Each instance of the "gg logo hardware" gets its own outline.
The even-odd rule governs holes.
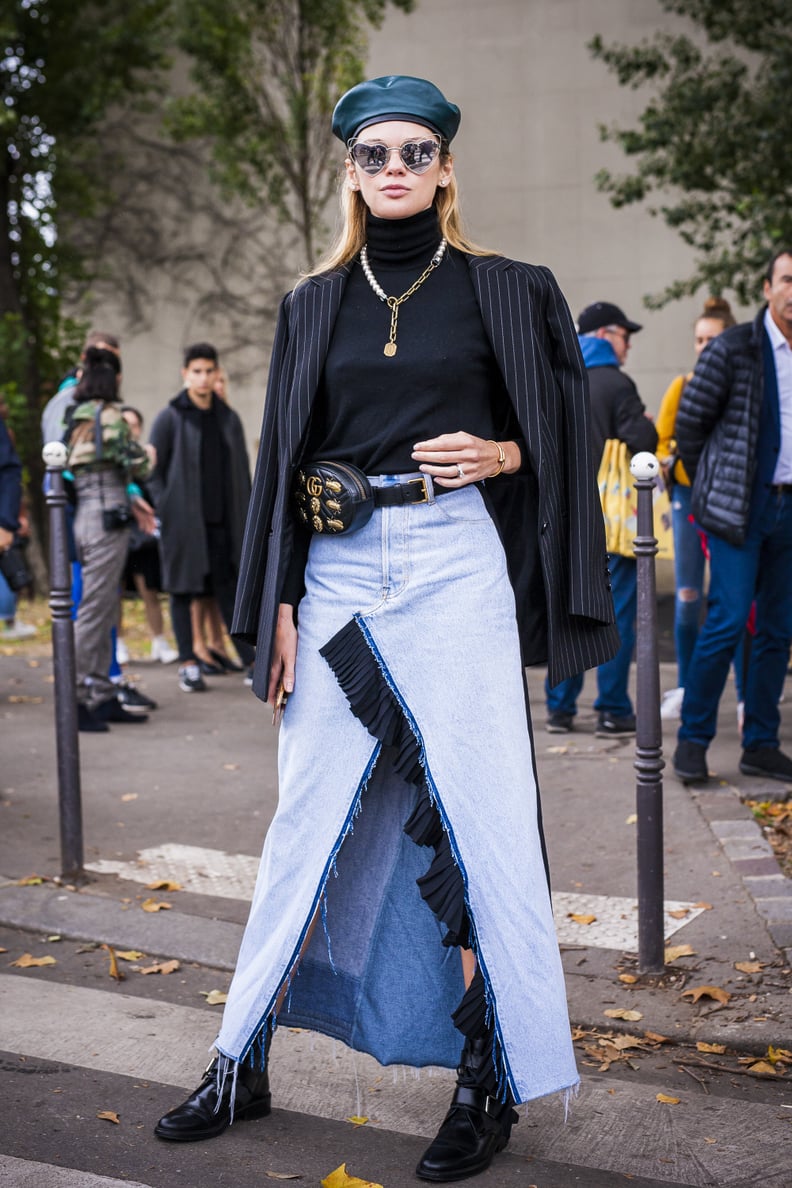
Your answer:
[[[323,486],[321,478],[315,475],[310,475],[307,480],[306,487],[308,494],[314,497],[318,497],[322,494]]]

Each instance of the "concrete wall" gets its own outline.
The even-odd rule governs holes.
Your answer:
[[[642,307],[642,298],[689,271],[691,257],[680,239],[643,208],[613,209],[591,180],[601,166],[624,167],[621,151],[599,141],[598,123],[629,122],[647,101],[645,95],[620,88],[604,66],[591,58],[585,44],[597,32],[607,40],[636,42],[660,27],[673,30],[684,23],[664,12],[657,0],[419,0],[416,11],[408,15],[391,10],[382,29],[371,37],[369,75],[407,73],[432,78],[463,110],[462,126],[454,147],[468,227],[475,240],[516,257],[549,265],[557,275],[574,314],[597,298],[614,301],[646,328],[635,338],[628,365],[648,408],[655,412],[667,383],[692,363],[692,325],[701,303],[685,300],[654,314]],[[125,396],[152,415],[178,387],[178,348],[206,334],[195,313],[197,294],[183,291],[178,302],[170,295],[155,312],[152,330],[124,341]],[[234,382],[234,357],[225,359],[232,372],[232,401],[243,416],[251,448],[259,431],[270,327],[262,324],[260,364],[245,382]]]

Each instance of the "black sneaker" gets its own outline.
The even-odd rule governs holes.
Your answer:
[[[564,734],[572,732],[574,728],[573,715],[562,711],[553,711],[548,714],[546,722],[546,732],[553,734]]]
[[[672,760],[673,770],[677,777],[685,784],[694,783],[704,783],[708,781],[709,775],[706,757],[706,746],[689,740],[680,740],[678,744]]]
[[[635,716],[617,717],[606,712],[599,713],[595,736],[601,738],[626,738],[636,735],[636,723]]]
[[[109,732],[109,727],[107,722],[100,719],[83,703],[78,703],[78,732]]]
[[[179,667],[178,674],[178,681],[179,689],[188,693],[207,691],[207,683],[203,680],[200,669],[197,663],[190,663]]]
[[[740,771],[746,775],[757,776],[792,783],[792,759],[777,748],[766,747],[753,750],[744,750],[741,759],[739,766]]]
[[[152,699],[148,697],[130,683],[122,682],[118,687],[117,698],[125,711],[131,714],[142,714],[157,708],[157,703]]]

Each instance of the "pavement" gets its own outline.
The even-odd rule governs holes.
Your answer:
[[[0,1048],[9,1054],[0,1072],[21,1060],[44,1072],[72,1071],[71,1088],[77,1096],[96,1084],[144,1086],[151,1100],[136,1126],[147,1134],[150,1121],[195,1083],[216,1030],[219,1008],[206,1003],[206,990],[228,988],[260,847],[276,803],[275,742],[267,711],[234,676],[215,680],[208,695],[180,694],[174,668],[133,660],[130,669],[161,706],[145,725],[115,726],[108,736],[80,736],[83,824],[89,880],[76,885],[61,880],[51,661],[21,646],[0,650],[0,881],[0,940],[10,955],[56,953],[59,967],[18,969],[0,957]],[[792,1051],[792,890],[744,799],[790,797],[792,788],[740,775],[735,697],[730,684],[722,702],[718,735],[708,755],[713,778],[705,788],[684,787],[666,770],[663,791],[666,965],[661,973],[642,973],[637,957],[635,743],[594,737],[595,677],[588,675],[573,733],[553,736],[545,731],[541,670],[531,670],[529,681],[556,917],[573,1025],[578,1036],[662,1036],[677,1048],[708,1044],[760,1058],[771,1048]],[[778,1097],[747,1104],[724,1099],[707,1132],[729,1134],[732,1145],[685,1152],[693,1139],[686,1133],[671,1160],[612,1139],[616,1131],[657,1133],[657,1072],[646,1086],[632,1085],[622,1101],[584,1058],[584,1092],[567,1128],[552,1102],[532,1103],[530,1117],[481,1184],[552,1188],[571,1183],[606,1188],[626,1174],[638,1185],[758,1184],[789,1188],[778,1143],[789,1140],[789,1115]],[[368,1163],[388,1187],[417,1182],[404,1172],[441,1119],[450,1084],[448,1071],[387,1070],[319,1036],[277,1033],[276,1044],[277,1151],[284,1170],[299,1158],[304,1182],[316,1184],[347,1156],[350,1169]],[[0,1184],[64,1187],[125,1183],[205,1185],[227,1183],[216,1144],[199,1144],[202,1173],[191,1145],[174,1163],[163,1143],[143,1166],[131,1134],[100,1126],[90,1146],[68,1152],[22,1124],[0,1149]],[[180,981],[134,975],[110,985],[100,944],[137,951],[150,963],[178,960]],[[255,1127],[234,1127],[237,1158],[254,1166],[261,1152]],[[772,1136],[775,1154],[766,1164],[750,1139],[761,1132]],[[660,674],[663,690],[677,683],[666,640]],[[106,1150],[117,1175],[98,1174],[96,1162]],[[376,1126],[349,1126],[350,1116],[375,1119]],[[674,724],[666,724],[665,751],[674,749]],[[675,1130],[685,1131],[682,1112],[674,1115]],[[114,1165],[127,1143],[130,1161]],[[182,889],[151,889],[157,880]],[[171,906],[144,910],[146,900]]]

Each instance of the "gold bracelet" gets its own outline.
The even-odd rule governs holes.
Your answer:
[[[488,444],[492,444],[495,445],[498,451],[498,466],[494,473],[487,477],[494,478],[499,476],[503,470],[506,462],[506,458],[505,451],[502,444],[491,439],[487,439]]]

